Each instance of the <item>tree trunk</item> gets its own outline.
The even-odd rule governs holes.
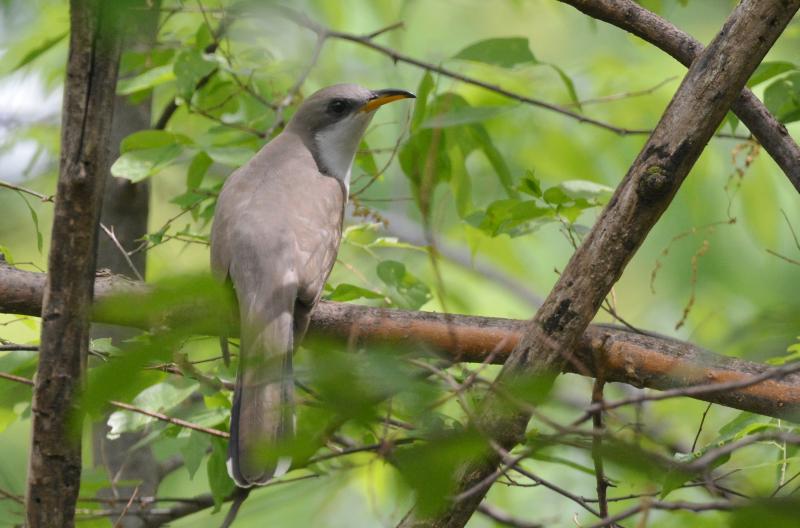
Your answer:
[[[117,23],[111,4],[98,0],[72,0],[70,7],[71,34],[62,115],[61,150],[60,168],[48,265],[48,278],[43,301],[40,354],[33,400],[32,438],[26,499],[27,526],[32,527],[73,527],[76,501],[80,485],[81,463],[81,417],[76,405],[85,369],[89,334],[89,320],[93,292],[98,223],[105,177],[109,162],[109,138],[120,51]]]
[[[150,188],[148,180],[134,184],[126,179],[113,177],[108,171],[101,215],[101,223],[113,233],[117,243],[107,234],[101,232],[98,245],[97,270],[104,269],[134,279],[146,277],[146,254],[142,250],[126,258],[122,251],[131,251],[147,233]],[[103,466],[111,479],[140,482],[138,495],[154,496],[159,483],[159,468],[151,449],[146,446],[131,452],[132,447],[142,439],[145,433],[124,433],[116,440],[108,440],[108,424],[104,420],[93,425],[93,461],[96,466]],[[132,105],[126,96],[117,96],[114,102],[114,115],[111,128],[111,160],[118,158],[120,142],[127,136],[137,131],[149,129],[151,121],[151,97]],[[159,18],[160,1],[156,1],[146,10],[128,11],[124,26],[127,30],[123,38],[125,48],[145,52],[151,49],[155,41]],[[113,325],[93,324],[91,339],[110,338],[115,344],[136,334],[133,329]],[[134,488],[117,487],[100,492],[100,496],[131,496]],[[135,515],[130,514],[120,521],[123,528],[137,528],[147,525]]]

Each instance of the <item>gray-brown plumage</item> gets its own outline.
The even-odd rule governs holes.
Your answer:
[[[371,91],[358,85],[342,84],[320,90],[305,100],[282,132],[258,152],[254,158],[228,178],[219,197],[211,237],[211,268],[221,281],[230,280],[237,296],[241,320],[240,360],[231,417],[228,469],[236,484],[243,487],[261,484],[288,471],[291,460],[271,457],[269,447],[290,437],[294,430],[292,352],[307,330],[311,313],[319,299],[325,282],[335,261],[341,234],[342,220],[348,192],[351,167],[360,140],[376,109],[387,102],[414,96],[401,90]]]

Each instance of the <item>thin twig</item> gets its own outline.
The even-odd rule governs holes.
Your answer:
[[[652,129],[631,129],[617,126],[589,117],[556,104],[550,103],[514,92],[496,85],[453,71],[443,67],[402,54],[391,48],[373,42],[369,35],[358,35],[332,30],[312,20],[304,14],[285,6],[279,6],[278,10],[287,18],[300,26],[304,27],[325,38],[331,38],[353,42],[374,50],[391,58],[394,63],[400,62],[412,65],[425,70],[475,86],[488,90],[512,100],[549,110],[573,119],[581,123],[590,124],[622,136],[633,135],[648,135],[652,134]],[[750,137],[731,134],[717,134],[717,137],[733,138],[742,140],[746,140]]]
[[[695,451],[700,435],[702,431],[705,420],[708,413],[713,404],[709,402],[702,415],[700,423],[696,434],[692,443],[691,452]]]
[[[129,254],[118,240],[113,230],[113,225],[111,229],[110,229],[101,222],[100,225],[101,228],[109,238],[122,255],[127,264],[138,280],[144,282],[144,278],[138,270],[130,258]]]
[[[52,196],[45,195],[36,191],[7,182],[3,181],[0,181],[0,187],[31,195],[39,199],[43,202],[54,202],[54,197]]]

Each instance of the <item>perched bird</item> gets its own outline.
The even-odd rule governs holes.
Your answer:
[[[415,97],[411,93],[394,89],[373,91],[354,84],[341,84],[322,89],[305,99],[282,132],[260,150],[255,157],[228,178],[219,196],[211,236],[211,268],[218,280],[231,282],[237,298],[241,321],[241,343],[239,364],[231,417],[227,470],[238,486],[245,487],[262,484],[287,472],[292,460],[265,455],[267,448],[294,435],[292,353],[306,332],[312,313],[335,261],[341,235],[344,210],[348,195],[352,163],[361,139],[377,108],[392,101]]]

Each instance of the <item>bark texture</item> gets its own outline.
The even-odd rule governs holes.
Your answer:
[[[117,243],[107,234],[100,233],[96,266],[98,270],[109,270],[113,273],[136,279],[138,274],[146,277],[146,254],[141,250],[129,256],[130,262],[122,252],[136,248],[147,233],[150,188],[149,179],[134,184],[129,179],[113,177],[109,171],[106,176],[101,217],[101,221],[115,236]],[[144,433],[124,433],[114,440],[107,439],[108,426],[104,419],[94,424],[92,452],[95,466],[104,466],[108,475],[122,481],[138,481],[138,495],[155,495],[160,479],[158,463],[148,446],[131,449],[144,437]],[[127,96],[117,96],[114,101],[113,118],[111,128],[111,160],[120,156],[120,142],[134,132],[149,129],[151,124],[151,97],[132,104]],[[151,49],[155,41],[159,18],[160,0],[148,4],[147,9],[131,9],[119,14],[125,18],[123,43],[125,49],[146,53]],[[94,324],[91,331],[91,339],[110,338],[115,344],[136,334],[134,329],[112,325]],[[137,528],[146,526],[146,522],[132,511],[119,521],[120,528]],[[135,488],[122,486],[116,489],[121,496],[130,496]],[[109,496],[112,490],[102,490],[100,496]]]
[[[426,349],[455,361],[503,364],[519,341],[525,329],[526,321],[508,319],[386,309],[322,301],[312,317],[309,337],[334,337],[350,343],[405,345],[414,350]],[[720,355],[691,344],[664,336],[636,334],[626,329],[605,325],[590,325],[582,337],[573,362],[565,364],[565,371],[594,377],[601,371],[606,380],[661,390],[680,389],[711,383],[729,383],[744,382],[770,372],[770,366]],[[749,386],[695,395],[691,397],[730,407],[784,419],[800,420],[800,374],[794,373],[775,377]],[[0,262],[0,313],[39,314],[45,279],[44,274],[20,270]],[[96,280],[95,292],[97,301],[123,292],[147,296],[147,287],[114,277],[101,277]],[[202,307],[188,306],[166,320],[158,318],[159,324],[177,324],[198,316]],[[120,323],[146,328],[153,322],[144,320],[109,318],[100,311],[93,318],[108,323]],[[238,334],[238,322],[231,320],[230,335]],[[217,324],[203,330],[211,334],[221,330]]]
[[[48,267],[49,272],[43,300],[40,354],[33,399],[32,437],[26,498],[27,527],[72,527],[81,474],[80,418],[74,411],[85,368],[94,275],[98,225],[105,176],[109,162],[109,140],[120,49],[116,19],[110,4],[101,0],[72,0],[70,6],[71,33],[62,114],[61,156]]]
[[[538,380],[543,395],[566,364],[575,364],[574,352],[586,328],[628,262],[666,208],[747,80],[799,8],[800,0],[744,0],[735,9],[711,44],[697,57],[654,131],[587,237],[574,254],[507,361],[496,383],[500,386],[509,386],[519,379]],[[468,461],[456,477],[455,497],[468,490],[478,490],[462,500],[454,502],[440,514],[425,517],[409,515],[400,523],[401,527],[461,528],[468,522],[489,489],[480,485],[499,466],[500,454],[492,448],[485,456]],[[487,395],[477,426],[495,444],[509,451],[523,438],[530,415],[530,410],[509,408],[509,402],[496,391]]]
[[[704,48],[701,43],[666,20],[631,0],[559,0],[596,19],[601,20],[627,31],[652,44],[667,53],[687,67],[700,55]],[[792,138],[784,125],[777,120],[751,90],[744,88],[734,102],[731,109],[746,126],[784,172],[797,191],[800,192],[800,147]]]

